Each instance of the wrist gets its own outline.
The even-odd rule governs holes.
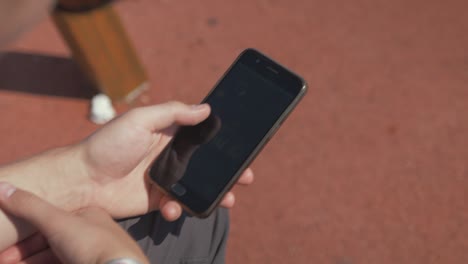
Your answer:
[[[93,190],[93,185],[90,179],[86,164],[84,158],[84,153],[82,145],[79,143],[52,150],[48,153],[51,157],[54,174],[47,178],[44,185],[48,188],[44,195],[45,198],[57,206],[68,211],[75,211],[89,206]]]
[[[0,180],[9,182],[14,185],[27,191],[31,192],[58,207],[68,211],[73,211],[87,206],[89,199],[92,187],[89,181],[82,157],[81,145],[77,144],[50,150],[21,161],[0,168]]]

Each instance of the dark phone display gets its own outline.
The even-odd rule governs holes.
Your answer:
[[[184,196],[196,197],[199,201],[186,201],[198,210],[203,211],[213,202],[243,164],[252,152],[296,97],[248,66],[238,61],[205,101],[211,106],[212,112],[208,119],[195,126],[180,128],[172,141],[155,162],[150,172],[151,177],[161,186],[166,189],[178,192],[179,199],[184,200]]]

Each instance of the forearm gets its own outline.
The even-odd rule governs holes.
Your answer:
[[[86,194],[88,186],[85,182],[86,178],[82,176],[86,174],[83,167],[79,165],[80,157],[80,151],[75,147],[67,147],[50,150],[24,160],[11,164],[0,167],[0,181],[6,181],[20,188],[31,192],[57,206],[66,210],[71,211],[85,206],[86,202]],[[35,230],[24,222],[18,219],[9,216],[0,210],[0,252],[10,246],[30,235]]]

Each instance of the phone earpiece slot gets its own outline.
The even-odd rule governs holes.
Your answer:
[[[279,71],[278,71],[272,67],[270,66],[265,67],[272,72],[276,74],[279,74]]]

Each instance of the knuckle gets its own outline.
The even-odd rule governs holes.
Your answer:
[[[125,120],[132,123],[133,124],[139,124],[142,119],[143,118],[144,118],[146,110],[145,111],[145,107],[138,107],[130,110],[123,116]]]
[[[173,100],[166,103],[166,105],[172,109],[176,109],[185,107],[185,104],[181,103],[183,102]]]

